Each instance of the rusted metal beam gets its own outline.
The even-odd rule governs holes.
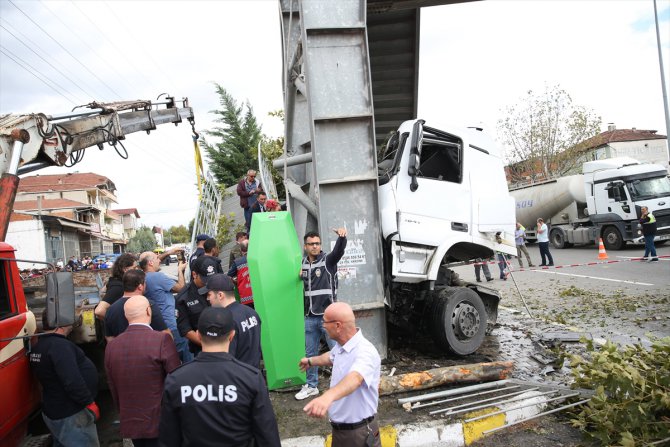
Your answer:
[[[513,369],[514,365],[512,361],[498,362],[493,362],[453,366],[433,369],[414,373],[409,373],[391,377],[385,376],[380,378],[379,395],[387,395],[402,392],[422,390],[446,384],[460,384],[507,379]]]

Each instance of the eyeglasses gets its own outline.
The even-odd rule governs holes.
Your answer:
[[[308,242],[310,243],[305,243],[305,245],[310,246],[319,246],[322,244],[319,242]]]
[[[248,175],[249,178],[254,178],[257,176],[253,175]]]
[[[329,321],[323,320],[323,324],[339,323],[338,322],[340,321],[336,320],[333,320]]]

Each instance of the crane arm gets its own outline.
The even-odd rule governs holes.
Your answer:
[[[165,100],[156,102],[140,100],[109,103],[92,102],[83,109],[60,115],[46,115],[41,113],[18,115],[7,114],[0,117],[0,240],[4,242],[19,183],[18,175],[51,166],[63,166],[72,157],[76,158],[77,152],[93,146],[102,146],[105,142],[115,145],[128,134],[140,131],[150,132],[159,125],[170,123],[179,124],[185,118],[194,126],[193,110],[189,107],[187,98],[178,101],[168,96]]]

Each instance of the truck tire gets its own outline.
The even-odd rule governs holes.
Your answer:
[[[620,250],[626,245],[626,241],[624,241],[619,231],[616,227],[612,226],[607,226],[604,230],[602,234],[604,245],[607,250]]]
[[[487,316],[485,307],[480,297],[472,290],[466,287],[449,287],[434,291],[433,299],[431,328],[432,336],[437,345],[443,349],[458,355],[468,355],[474,353],[481,345],[484,339],[487,327]]]
[[[558,249],[569,248],[573,246],[573,244],[566,241],[567,239],[565,233],[562,229],[558,228],[553,228],[550,233],[550,240],[553,246]]]

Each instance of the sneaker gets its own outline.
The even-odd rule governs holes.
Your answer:
[[[535,265],[533,264],[529,264],[529,267],[535,267]]]
[[[547,266],[545,263],[541,263],[543,264],[539,264],[540,267]]]
[[[551,263],[546,266],[555,266],[553,265],[555,264]]]
[[[647,262],[655,262],[659,261],[659,259],[655,257],[651,259]]]
[[[298,400],[303,400],[311,396],[315,396],[319,394],[319,392],[318,388],[312,387],[308,386],[310,385],[304,384],[306,385],[303,385],[300,391],[295,395],[295,399]]]
[[[493,281],[493,278],[487,278],[486,280],[487,282],[492,281]]]
[[[476,279],[477,282],[482,282],[482,280],[480,279]]]

